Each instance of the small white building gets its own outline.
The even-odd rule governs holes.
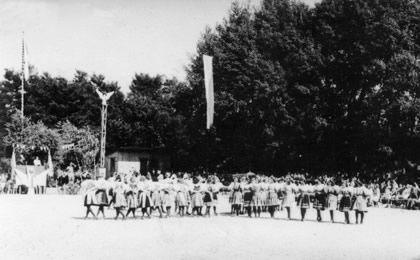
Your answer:
[[[170,171],[171,165],[170,156],[161,149],[146,148],[136,147],[122,147],[106,156],[106,175],[107,177],[111,176],[114,172],[123,173],[137,172],[142,174],[146,174],[148,172],[155,173],[159,170],[162,172]]]

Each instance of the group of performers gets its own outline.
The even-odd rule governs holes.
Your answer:
[[[229,187],[231,194],[230,198],[231,208],[231,213],[238,215],[245,212],[251,217],[253,212],[255,217],[260,217],[261,212],[268,211],[273,219],[276,211],[286,209],[287,213],[287,218],[291,220],[291,208],[300,207],[301,221],[304,221],[308,209],[313,208],[317,211],[317,222],[322,222],[322,216],[321,211],[325,210],[329,211],[331,222],[334,222],[334,211],[344,212],[346,224],[350,224],[349,212],[355,210],[356,224],[359,224],[359,215],[361,224],[363,223],[365,211],[367,213],[367,198],[373,194],[358,180],[346,181],[342,181],[339,186],[331,179],[322,182],[318,179],[310,182],[304,179],[282,178],[277,178],[263,177],[250,179],[244,178],[234,178],[233,182]]]
[[[124,219],[131,214],[135,219],[137,209],[141,210],[142,218],[146,217],[150,218],[153,212],[157,211],[160,217],[170,217],[173,212],[182,217],[186,215],[201,216],[210,216],[211,210],[217,215],[217,208],[220,190],[230,192],[231,215],[247,214],[259,218],[262,212],[268,212],[273,219],[277,210],[287,209],[287,219],[291,219],[291,208],[300,207],[301,221],[304,221],[308,209],[313,208],[317,211],[317,221],[322,222],[322,210],[329,211],[331,222],[334,222],[334,212],[338,210],[344,213],[346,223],[350,224],[349,212],[355,210],[356,224],[363,223],[364,215],[367,210],[367,198],[371,196],[370,190],[357,180],[347,181],[336,183],[331,179],[324,181],[317,180],[309,181],[303,179],[263,177],[246,178],[235,178],[229,186],[224,186],[216,176],[211,176],[206,179],[199,177],[191,178],[187,175],[179,178],[175,175],[164,177],[160,174],[155,182],[149,176],[137,176],[123,177],[119,175],[108,180],[103,179],[98,181],[88,180],[82,184],[85,191],[84,204],[86,208],[86,218],[91,214],[95,219],[101,215],[105,217],[104,208],[112,205],[116,212],[115,220],[120,216]],[[96,214],[92,211],[92,206],[99,206]]]
[[[200,215],[210,216],[210,212],[213,207],[214,214],[217,215],[218,194],[223,186],[217,177],[213,176],[206,180],[195,177],[191,180],[188,175],[178,179],[175,175],[163,177],[163,175],[159,175],[156,181],[152,181],[150,176],[129,177],[128,179],[119,175],[106,181],[104,179],[96,181],[89,180],[82,183],[83,187],[86,192],[84,199],[84,204],[87,209],[86,214],[86,219],[91,213],[95,218],[101,214],[105,218],[104,208],[112,205],[116,211],[115,220],[120,216],[124,219],[131,214],[136,219],[136,210],[140,209],[142,214],[141,218],[147,217],[150,218],[153,211],[157,211],[160,217],[170,217],[172,211],[176,212],[179,216],[192,215]],[[91,207],[98,206],[98,210],[96,216]],[[124,209],[128,209],[124,215],[123,211]]]

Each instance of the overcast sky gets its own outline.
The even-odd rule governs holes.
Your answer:
[[[55,76],[61,76],[71,79],[76,69],[91,73],[99,73],[104,75],[107,81],[117,81],[125,93],[135,73],[163,74],[169,77],[175,76],[181,80],[185,79],[184,66],[188,64],[189,56],[194,54],[197,42],[206,25],[213,27],[227,15],[232,0],[71,0],[0,0],[0,68],[3,74],[4,69],[9,68],[17,70],[21,68],[21,51],[22,31],[25,31],[25,40],[28,44],[29,62],[34,65],[39,73],[48,72]],[[260,0],[251,0],[251,5],[258,5]],[[312,6],[315,0],[302,0]],[[248,3],[248,0],[239,0],[239,2]]]

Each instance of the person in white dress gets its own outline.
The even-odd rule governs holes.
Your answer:
[[[282,203],[282,207],[285,208],[286,208],[287,213],[287,217],[290,221],[291,219],[291,209],[294,205],[295,207],[295,195],[297,191],[297,187],[293,182],[293,181],[290,176],[286,181],[286,184],[283,189],[284,197],[284,199]]]
[[[217,176],[214,176],[212,179],[212,184],[210,185],[210,189],[212,196],[212,202],[214,215],[218,216],[217,215],[217,208],[218,204],[219,194],[220,191],[223,186],[223,184],[222,184]]]

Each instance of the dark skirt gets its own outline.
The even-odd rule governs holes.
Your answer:
[[[84,198],[84,206],[89,206],[96,205],[95,198],[94,196],[96,195],[91,192],[89,193],[87,193]]]
[[[109,204],[108,196],[107,195],[106,190],[102,189],[98,189],[95,194],[96,198],[96,202],[98,206],[108,206]]]
[[[350,196],[346,195],[343,195],[343,196],[340,201],[339,211],[340,209],[340,211],[347,212],[351,210],[351,200]]]
[[[321,210],[323,210],[325,205],[324,206],[325,202],[325,195],[320,193],[316,193],[314,196],[313,208]]]
[[[212,202],[212,197],[210,193],[209,192],[205,192],[203,198],[203,202],[206,203]]]
[[[148,193],[149,192],[141,192],[138,196],[138,207],[141,208],[147,208],[152,206],[151,198],[150,197]]]
[[[253,197],[253,193],[251,192],[248,192],[244,193],[244,207],[249,207],[251,203]]]
[[[300,203],[299,203],[301,208],[306,208],[307,210],[310,206],[310,198],[309,194],[302,194],[300,197]]]

